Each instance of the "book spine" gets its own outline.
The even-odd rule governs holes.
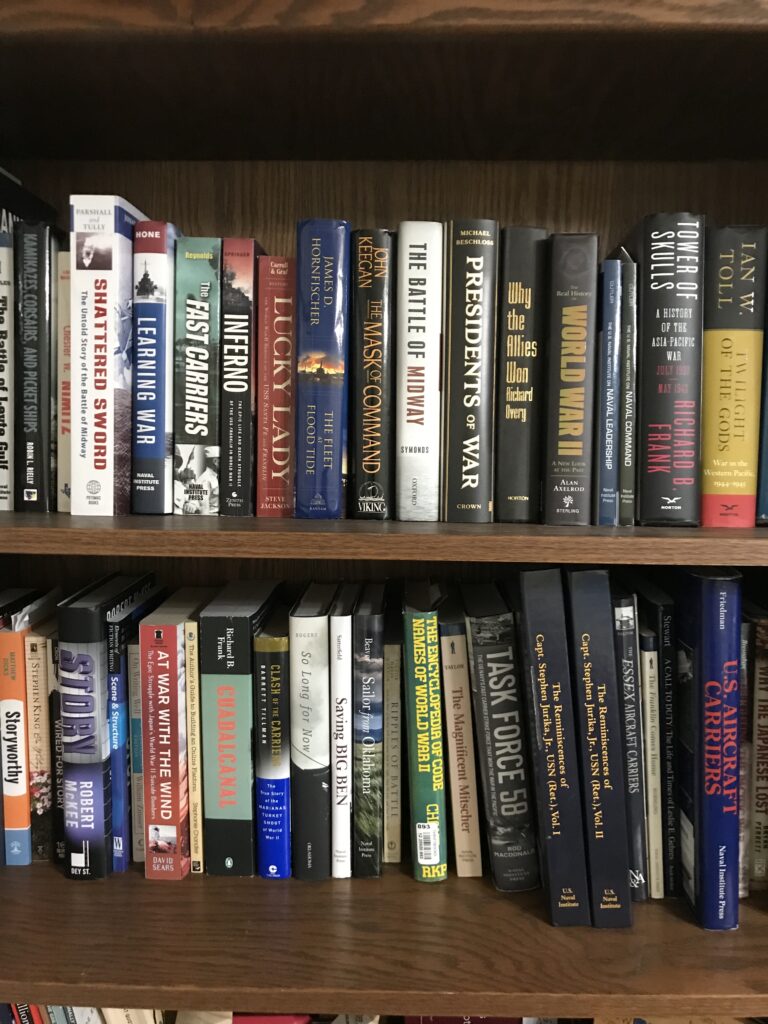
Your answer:
[[[746,619],[742,619],[740,631],[739,691],[740,698],[739,725],[740,770],[739,776],[739,899],[749,897],[750,885],[750,864],[752,817],[751,801],[753,764],[752,747],[752,728],[751,713],[752,701],[751,682],[754,642],[754,623]]]
[[[600,266],[600,330],[598,344],[598,367],[599,383],[597,400],[596,463],[593,518],[596,525],[613,526],[619,525],[619,469],[620,465],[619,432],[621,393],[621,261],[607,258]]]
[[[622,261],[621,272],[621,407],[619,432],[619,526],[632,526],[635,522],[636,492],[637,354],[637,265],[633,260]]]
[[[765,291],[768,233],[765,227],[709,227],[706,232],[704,307],[701,466],[701,521],[704,526],[754,527],[756,519],[761,383],[765,310]]]
[[[402,693],[401,675],[402,648],[399,643],[385,643],[384,648],[384,820],[384,842],[382,859],[384,863],[400,863],[402,855]]]
[[[655,627],[659,644],[659,663],[661,706],[661,748],[663,849],[664,863],[664,886],[665,896],[679,896],[679,825],[676,788],[677,778],[676,750],[677,694],[677,652],[675,635],[674,604],[670,601],[656,607]]]
[[[353,694],[354,701],[353,716],[354,801],[353,806],[354,841],[353,846],[353,873],[355,877],[378,877],[381,872],[383,837],[383,639],[384,622],[382,614],[356,615],[353,621],[353,653],[354,657]]]
[[[204,843],[203,773],[202,762],[201,711],[199,641],[199,623],[191,619],[185,623],[184,634],[186,681],[187,766],[189,803],[190,861],[191,874],[202,874],[205,868]]]
[[[544,490],[544,522],[550,525],[590,525],[591,509],[593,466],[593,418],[597,289],[597,239],[595,235],[553,235],[551,245],[551,276],[549,298],[549,399]]]
[[[336,519],[344,516],[347,453],[348,321],[350,242],[348,222],[340,220],[310,220],[299,223],[297,231],[297,311],[296,328],[297,370],[296,408],[296,516],[300,518]]]
[[[49,738],[53,790],[52,805],[54,852],[54,858],[57,863],[64,865],[67,857],[65,827],[64,803],[63,727],[61,709],[61,697],[59,685],[59,665],[58,638],[54,636],[48,639],[48,668],[49,714],[50,727]]]
[[[443,226],[432,222],[404,222],[399,226],[396,315],[397,328],[396,441],[396,519],[410,521],[437,521],[439,512],[440,474],[440,440],[441,420],[440,395]]]
[[[174,342],[175,248],[177,233],[173,225],[165,222],[142,222],[134,228],[133,269],[134,279],[133,323],[135,353],[133,378],[131,510],[135,513],[168,514],[173,511],[173,410]]]
[[[257,364],[258,382],[256,515],[271,517],[290,517],[294,515],[295,453],[295,396],[296,374],[295,335],[295,297],[296,269],[295,260],[270,256],[259,256],[257,260],[258,270],[258,353]]]
[[[127,658],[129,693],[130,735],[131,799],[132,860],[137,863],[145,863],[145,836],[144,787],[142,736],[142,705],[140,648],[137,638],[128,645]]]
[[[15,383],[14,301],[14,280],[13,235],[8,232],[0,232],[0,511],[12,511],[14,507],[14,405]]]
[[[138,219],[135,210],[108,197],[88,197],[88,203],[72,198],[70,210],[70,238],[71,264],[70,285],[72,322],[77,326],[72,336],[73,430],[71,438],[72,514],[117,516],[130,511],[131,469],[131,428],[133,339],[132,335],[133,229]]]
[[[394,287],[395,235],[387,229],[369,229],[352,232],[352,401],[351,420],[353,429],[350,450],[350,510],[353,518],[383,520],[392,519],[394,507],[393,291]]]
[[[34,860],[50,861],[54,849],[51,757],[47,641],[44,637],[26,635],[25,640],[29,782],[30,799],[32,856]]]
[[[290,730],[290,665],[288,637],[262,637],[255,639],[257,716],[257,869],[260,876],[266,878],[288,878],[291,874]]]
[[[14,377],[16,400],[14,406],[14,508],[18,511],[49,511],[55,508],[50,489],[51,443],[50,429],[51,391],[51,232],[48,226],[19,222],[15,227],[15,297],[16,303]]]
[[[206,870],[209,875],[253,876],[256,868],[256,835],[252,738],[254,716],[253,697],[253,624],[247,615],[202,615],[200,620],[201,710],[204,824]]]
[[[755,624],[752,687],[753,694],[752,735],[754,762],[752,793],[752,816],[750,871],[750,884],[753,889],[768,889],[768,619],[758,619]]]
[[[346,878],[352,876],[352,826],[354,755],[357,749],[353,744],[353,646],[352,615],[330,616],[330,694],[332,719],[331,732],[331,773],[332,801],[331,824],[331,858],[332,878]]]
[[[291,736],[292,857],[294,874],[297,878],[308,880],[328,878],[331,874],[330,735],[329,625],[327,616],[309,617],[292,617],[290,621],[290,712]]]
[[[640,652],[645,775],[648,876],[649,897],[655,899],[664,897],[664,861],[663,857],[661,751],[660,734],[661,730],[658,669],[658,642],[655,635],[644,631],[640,633]]]
[[[179,238],[176,245],[175,286],[174,458],[174,514],[215,515],[219,514],[219,469],[220,447],[219,398],[219,360],[221,285],[221,240],[214,238]]]
[[[538,522],[540,514],[541,484],[541,432],[543,428],[545,294],[547,266],[547,231],[538,228],[510,227],[503,230],[500,276],[499,334],[496,403],[495,497],[494,508],[497,520],[503,522]]]
[[[494,419],[498,225],[490,220],[449,221],[444,230],[444,304],[442,414],[442,484],[441,519],[454,522],[489,522],[493,521]]]
[[[107,641],[109,705],[110,761],[112,804],[112,871],[123,872],[127,870],[130,862],[130,771],[128,747],[129,717],[127,667],[127,625],[123,622],[112,622],[108,624]]]
[[[147,878],[178,880],[184,878],[190,871],[188,789],[186,755],[186,728],[185,667],[183,627],[179,625],[141,623],[139,627],[140,656],[141,660],[145,833],[145,874]]]
[[[644,219],[641,258],[641,324],[638,353],[639,464],[638,468],[639,520],[643,525],[698,525],[700,510],[700,393],[701,385],[704,230],[704,218],[693,213],[657,214]]]
[[[67,513],[71,511],[71,445],[72,423],[71,334],[71,293],[70,252],[60,251],[57,258],[57,322],[56,345],[56,402],[57,410],[56,507],[59,512]]]
[[[64,809],[68,875],[73,878],[88,879],[105,877],[112,868],[110,740],[108,724],[108,691],[107,646],[105,641],[69,642],[64,636],[59,643],[59,676],[63,738]]]
[[[256,362],[254,289],[256,282],[255,244],[251,239],[224,238],[222,245],[221,346],[221,494],[220,511],[222,515],[253,516],[255,489],[253,476]]]

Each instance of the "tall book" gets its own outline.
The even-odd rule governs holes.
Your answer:
[[[395,255],[395,234],[387,229],[362,229],[352,232],[352,323],[350,345],[352,376],[350,420],[352,429],[350,448],[350,514],[355,518],[381,520],[392,519],[394,511],[394,342],[393,331]]]
[[[57,623],[54,617],[31,629],[24,638],[27,705],[28,764],[30,799],[32,854],[33,860],[51,861],[55,852],[55,784],[53,774],[53,753],[52,734],[60,708],[57,709],[57,683],[52,649],[56,644]]]
[[[464,584],[461,589],[466,615],[466,631],[474,720],[492,879],[496,888],[505,891],[521,891],[535,887],[539,881],[535,821],[531,795],[530,765],[526,749],[524,693],[518,656],[515,647],[516,636],[514,615],[495,584]]]
[[[300,518],[336,519],[344,516],[347,463],[347,438],[350,234],[348,221],[319,219],[299,222],[297,229],[297,306],[296,329],[297,373],[296,405],[296,516]]]
[[[57,262],[58,243],[49,225],[19,221],[14,228],[15,305],[14,353],[14,508],[18,511],[55,511],[56,476],[54,463],[55,438],[52,434],[55,412],[55,332],[56,316],[54,266]]]
[[[353,616],[353,758],[354,762],[353,803],[353,873],[355,877],[378,877],[381,872],[383,837],[383,718],[384,606],[385,584],[369,583],[364,587]]]
[[[619,482],[619,526],[634,526],[636,507],[637,362],[637,265],[624,247],[619,247],[614,254],[621,264],[620,361],[620,381],[621,387],[618,438]]]
[[[402,856],[403,777],[402,756],[403,715],[402,680],[402,618],[399,612],[400,600],[395,601],[392,594],[388,600],[385,621],[384,650],[384,841],[382,860],[386,863],[400,863]]]
[[[200,668],[200,642],[198,617],[186,620],[184,627],[184,650],[186,673],[187,776],[188,780],[189,804],[190,869],[192,874],[202,875],[205,868],[204,818],[203,788],[202,711]],[[202,609],[215,595],[215,588],[211,588],[199,604]]]
[[[200,614],[200,647],[204,820],[206,872],[213,875],[254,875],[256,868],[256,824],[255,820],[253,743],[254,711],[254,638],[268,610],[274,584],[269,582],[237,581],[226,585]]]
[[[353,616],[361,588],[356,584],[345,584],[339,591],[330,610],[329,623],[329,655],[331,722],[331,872],[333,878],[351,877],[353,865],[353,840],[352,831],[354,762],[353,719],[354,698],[353,687],[354,667]]]
[[[162,221],[141,221],[134,226],[133,273],[134,372],[133,377],[131,510],[135,513],[170,514],[173,510],[173,431],[175,248],[179,232],[173,224]]]
[[[750,896],[750,858],[751,850],[753,771],[752,722],[752,702],[751,680],[753,673],[753,663],[755,624],[748,619],[746,611],[741,623],[740,640],[739,690],[740,696],[740,733],[739,737],[740,757],[739,786],[739,899]]]
[[[216,238],[179,238],[176,244],[175,293],[174,406],[174,514],[215,515],[219,512],[219,464],[220,460],[219,381],[221,280],[221,240]]]
[[[662,817],[661,726],[659,690],[659,665],[658,638],[652,630],[642,627],[639,632],[643,725],[646,805],[646,824],[648,859],[648,882],[649,896],[653,899],[664,898],[664,870]]]
[[[494,509],[497,520],[503,522],[537,522],[540,515],[541,487],[541,434],[544,422],[544,337],[546,318],[546,280],[548,257],[548,231],[533,227],[507,227],[502,231],[498,325],[498,357],[496,399]]]
[[[290,669],[291,775],[292,823],[292,855],[294,876],[308,880],[328,878],[331,874],[331,749],[329,673],[329,615],[336,591],[335,584],[316,584],[310,585],[291,610],[289,623]]]
[[[741,604],[741,578],[737,572],[700,571],[689,574],[678,604],[679,698],[681,709],[678,738],[682,881],[684,892],[693,906],[700,924],[706,929],[725,930],[738,927],[739,869],[739,675]]]
[[[72,387],[73,429],[71,440],[71,513],[85,515],[122,515],[130,511],[133,335],[132,299],[133,263],[133,232],[136,222],[147,218],[135,207],[116,195],[71,195],[70,200],[70,240],[71,262],[70,285],[72,322],[76,325],[72,338]]]
[[[287,878],[291,873],[290,731],[290,673],[288,609],[280,604],[274,610],[254,638],[256,713],[256,803],[257,825],[257,872],[263,878]]]
[[[439,519],[441,410],[440,394],[442,291],[443,225],[435,222],[407,221],[399,224],[396,314],[397,329],[396,444],[395,466],[396,476],[396,519],[409,521],[435,521]]]
[[[454,522],[493,522],[494,424],[496,317],[498,269],[498,224],[491,220],[448,221],[444,229],[444,297],[442,413],[441,443],[442,447],[441,519]]]
[[[72,424],[71,327],[71,276],[69,251],[60,250],[57,255],[56,271],[57,277],[56,296],[57,300],[56,335],[56,422],[57,432],[56,455],[56,507],[58,512],[71,512],[71,446]]]
[[[447,750],[450,779],[450,792],[456,873],[460,877],[482,877],[482,870],[478,794],[475,763],[475,750],[472,719],[472,696],[469,672],[465,613],[459,595],[452,590],[441,604],[439,610],[439,625]]]
[[[225,238],[222,243],[221,346],[221,492],[220,511],[221,515],[253,516],[255,491],[254,460],[256,376],[255,300],[256,258],[262,247],[251,239]]]
[[[751,662],[752,668],[751,688],[752,692],[752,742],[754,766],[751,797],[751,846],[749,859],[750,873],[750,889],[755,890],[768,889],[768,610],[745,601],[745,614],[754,628]]]
[[[640,269],[640,325],[638,349],[638,451],[638,518],[642,525],[697,525],[700,519],[700,436],[704,239],[704,218],[696,213],[658,213],[645,218],[641,228],[638,249]]]
[[[591,517],[593,468],[593,414],[596,350],[597,264],[597,236],[593,234],[562,234],[552,236],[549,299],[549,361],[548,380],[549,400],[545,462],[544,497],[544,521],[550,525],[589,525]]]
[[[704,526],[754,527],[756,518],[760,424],[761,382],[768,254],[768,228],[752,226],[732,226],[721,228],[712,226],[706,229],[703,352],[701,474],[701,521]]]
[[[295,260],[267,255],[257,256],[258,288],[258,324],[256,454],[256,512],[257,516],[290,517],[294,514],[296,353],[295,346],[295,301],[296,271]]]
[[[145,863],[145,828],[142,723],[141,664],[138,631],[127,647],[130,725],[130,742],[129,746],[130,768],[132,859],[135,863]]]
[[[409,776],[412,861],[414,878],[419,881],[434,883],[447,879],[447,848],[448,826],[445,790],[446,785],[442,713],[438,619],[436,607],[439,595],[437,588],[425,582],[408,582],[405,588],[403,604],[404,639],[403,657]]]
[[[533,770],[538,815],[539,845],[542,880],[546,892],[551,922],[556,925],[590,925],[591,919],[583,820],[583,809],[577,752],[562,579],[559,569],[524,571],[520,575],[521,638],[525,668],[526,694],[530,727]]]
[[[606,259],[601,263],[599,278],[599,297],[600,323],[598,345],[597,429],[595,435],[595,467],[593,520],[597,525],[618,526],[619,519],[620,434],[619,430],[621,411],[621,285],[622,264],[618,259]]]
[[[12,511],[14,506],[14,421],[15,365],[14,319],[15,314],[14,287],[13,235],[11,231],[1,231],[0,236],[0,511]]]

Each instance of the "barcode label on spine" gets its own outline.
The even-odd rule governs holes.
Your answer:
[[[420,865],[437,865],[440,861],[439,823],[434,822],[416,822],[417,860]]]

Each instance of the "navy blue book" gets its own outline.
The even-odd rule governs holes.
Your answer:
[[[738,927],[739,873],[739,691],[741,608],[741,577],[736,571],[699,571],[688,574],[676,607],[678,619],[678,751],[682,886],[703,928],[726,931]]]
[[[617,259],[605,259],[601,265],[599,282],[600,294],[600,324],[598,348],[597,417],[593,515],[596,525],[618,526],[619,522],[620,421],[621,397],[621,261]]]
[[[334,519],[343,517],[345,505],[348,379],[346,370],[349,324],[350,230],[346,220],[312,219],[299,222],[297,229],[297,293],[296,347],[297,355],[296,425],[296,518]]]

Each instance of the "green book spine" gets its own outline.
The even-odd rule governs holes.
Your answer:
[[[437,612],[420,613],[409,611],[404,613],[404,655],[406,711],[409,771],[413,875],[418,881],[437,882],[447,879],[447,827],[441,696],[440,655]]]

